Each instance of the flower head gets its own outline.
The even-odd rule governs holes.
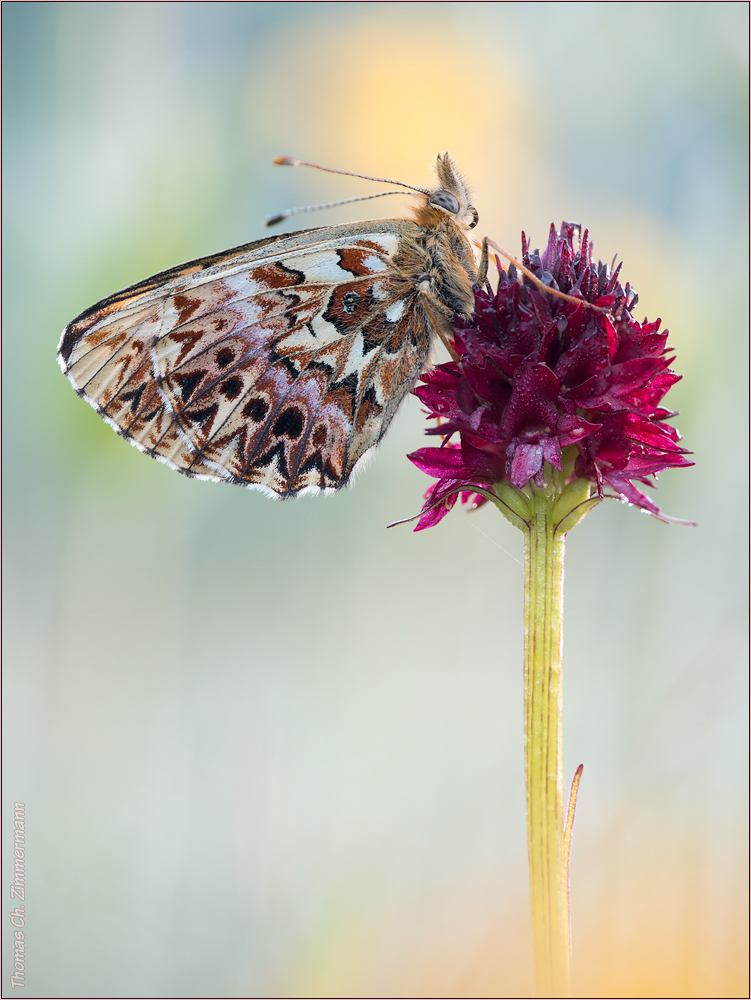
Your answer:
[[[437,366],[422,376],[420,385],[414,391],[438,423],[426,431],[444,438],[441,447],[424,447],[408,456],[421,470],[438,479],[429,490],[417,530],[435,525],[453,506],[460,492],[464,502],[484,503],[494,484],[505,480],[521,491],[532,481],[540,488],[546,485],[546,463],[567,481],[588,479],[599,497],[612,494],[655,515],[661,511],[633,482],[652,486],[654,475],[667,467],[692,465],[679,445],[680,435],[666,420],[675,415],[659,405],[669,388],[681,378],[669,370],[668,331],[660,332],[660,320],[639,324],[632,315],[638,296],[619,283],[620,265],[613,271],[604,263],[593,264],[588,232],[584,230],[578,249],[574,242],[580,228],[564,221],[559,232],[552,225],[545,252],[531,251],[522,233],[522,262],[546,286],[570,297],[565,299],[542,290],[510,266],[506,272],[499,266],[498,287],[475,290],[475,313],[470,321],[455,320],[454,347],[458,360]]]

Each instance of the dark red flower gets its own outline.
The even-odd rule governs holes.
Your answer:
[[[578,249],[574,242],[580,227],[564,222],[559,233],[552,225],[545,252],[531,251],[522,233],[522,263],[547,286],[596,306],[599,310],[544,292],[512,265],[505,272],[498,261],[499,279],[495,294],[489,284],[475,292],[475,313],[470,321],[455,320],[454,348],[459,360],[437,366],[425,374],[414,391],[438,423],[426,432],[444,437],[441,447],[422,448],[408,456],[418,467],[438,480],[429,490],[416,531],[436,524],[453,506],[458,494],[477,505],[486,501],[474,488],[491,491],[494,483],[505,480],[522,490],[531,479],[540,487],[545,485],[545,463],[567,474],[566,482],[582,476],[594,482],[601,497],[605,490],[655,515],[661,511],[633,482],[653,486],[653,475],[667,467],[691,465],[676,430],[664,421],[675,415],[658,404],[679,377],[669,370],[667,331],[660,332],[660,320],[639,324],[631,315],[638,299],[628,284],[620,286],[620,263],[613,273],[606,264],[592,262],[588,232],[584,230]]]

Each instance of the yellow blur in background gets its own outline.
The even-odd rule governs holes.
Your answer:
[[[3,5],[4,216],[5,816],[22,800],[27,815],[27,996],[531,997],[522,752],[521,536],[491,510],[455,512],[433,530],[384,527],[417,511],[429,482],[404,457],[425,443],[419,403],[411,397],[356,486],[340,495],[273,504],[258,493],[179,477],[118,439],[73,392],[55,364],[59,331],[87,305],[158,270],[264,236],[262,219],[284,208],[373,193],[366,181],[271,167],[279,153],[419,185],[431,184],[434,154],[449,149],[472,184],[483,234],[514,252],[522,228],[539,247],[551,221],[576,220],[589,227],[599,256],[625,260],[623,276],[641,293],[637,316],[663,317],[683,378],[667,399],[697,465],[661,475],[657,500],[667,513],[700,522],[695,530],[661,524],[621,504],[603,504],[568,537],[565,630],[565,764],[567,781],[585,763],[571,858],[575,997],[747,997],[745,620],[746,234],[746,3],[453,3],[17,4]],[[407,214],[410,199],[395,197],[303,216],[303,226]]]

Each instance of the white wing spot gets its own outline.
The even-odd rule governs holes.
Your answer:
[[[386,319],[391,323],[397,322],[403,316],[406,306],[406,300],[398,300],[390,305],[385,312]]]
[[[369,255],[362,260],[363,267],[367,268],[369,272],[373,273],[387,270],[387,264],[381,258],[374,255]]]

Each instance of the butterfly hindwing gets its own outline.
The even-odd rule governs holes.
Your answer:
[[[349,478],[355,465],[380,439],[403,397],[419,376],[429,353],[430,333],[412,287],[399,270],[399,255],[417,227],[411,222],[394,221],[314,230],[252,244],[157,275],[92,307],[66,328],[60,347],[61,366],[76,388],[122,435],[148,453],[186,474],[244,484],[279,496],[340,488]]]

